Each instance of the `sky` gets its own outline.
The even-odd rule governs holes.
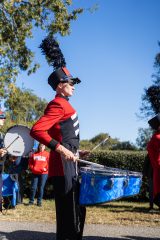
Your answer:
[[[97,3],[99,7],[93,14],[86,10],[79,17],[77,21],[72,22],[71,27],[71,34],[66,37],[56,36],[61,48],[67,64],[67,67],[73,76],[77,76],[82,80],[81,84],[75,86],[75,92],[70,101],[78,113],[80,125],[80,134],[81,140],[90,139],[101,133],[108,133],[112,138],[116,138],[122,141],[129,141],[135,144],[138,136],[138,128],[148,128],[147,119],[139,119],[137,116],[142,103],[141,98],[144,92],[144,89],[152,85],[152,74],[155,73],[154,64],[155,55],[159,52],[158,40],[160,42],[160,0],[80,0],[82,1],[74,0],[74,7],[82,7],[86,9]],[[27,41],[28,46],[35,52],[35,60],[41,64],[41,66],[38,71],[30,76],[23,72],[19,75],[17,82],[18,86],[32,89],[35,94],[40,97],[45,99],[49,102],[54,98],[55,94],[51,88],[47,83],[48,76],[52,73],[53,68],[49,67],[39,48],[41,42],[47,34],[37,29],[33,31],[34,38]]]

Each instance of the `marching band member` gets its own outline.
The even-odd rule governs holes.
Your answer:
[[[148,154],[150,159],[153,170],[153,192],[154,202],[160,209],[160,113],[155,116],[155,117],[148,121],[149,125],[153,128],[151,129],[155,130],[155,131],[148,144],[147,147]]]
[[[49,62],[54,68],[54,72],[49,76],[48,81],[49,85],[56,91],[55,99],[50,102],[45,110],[44,114],[33,126],[31,130],[31,136],[51,149],[49,165],[49,176],[53,178],[53,182],[56,210],[56,221],[57,225],[56,240],[81,240],[82,238],[86,210],[85,207],[80,206],[78,202],[78,185],[79,187],[77,172],[76,156],[79,146],[79,124],[76,110],[73,108],[69,102],[69,98],[73,95],[75,88],[75,84],[82,82],[77,78],[73,78],[65,66],[66,64],[64,58],[57,42],[52,37],[47,37],[40,46],[43,52],[46,56]]]
[[[1,158],[8,152],[4,149],[6,148],[3,148],[3,135],[0,131],[0,156]],[[5,113],[0,110],[0,128],[2,128],[4,124],[6,118]],[[0,171],[1,173],[2,169],[3,164],[1,162],[0,164]]]
[[[0,131],[0,210],[2,210],[2,174],[4,166],[4,157],[7,152],[3,146],[3,135]],[[0,128],[2,128],[4,124],[6,118],[5,113],[0,110]]]

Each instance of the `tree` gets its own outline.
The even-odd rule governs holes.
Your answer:
[[[142,105],[140,109],[140,113],[142,118],[145,118],[152,117],[156,114],[160,112],[160,53],[159,53],[155,56],[155,60],[154,65],[156,71],[155,74],[152,75],[152,80],[153,84],[149,87],[144,89],[144,93],[142,96]],[[151,137],[153,133],[153,132],[150,127],[145,129],[141,128],[138,131],[138,136],[136,140],[136,142],[139,148],[142,150],[146,149],[147,143]],[[160,42],[158,42],[159,47],[160,46]]]
[[[9,88],[11,83],[14,84],[16,80],[16,77],[21,70],[28,70],[28,74],[34,73],[39,66],[39,64],[33,61],[34,57],[34,53],[29,49],[26,43],[26,39],[33,38],[32,31],[34,27],[36,27],[46,31],[51,35],[58,33],[63,36],[64,36],[70,33],[70,22],[77,19],[78,14],[79,14],[84,10],[80,9],[74,9],[69,12],[69,10],[72,4],[72,0],[53,0],[55,1],[47,0],[1,0],[0,3],[0,57],[1,55],[0,64],[0,96],[3,98],[7,96]]]
[[[99,143],[102,143],[98,148],[95,149],[100,150],[137,150],[137,147],[133,144],[128,141],[121,142],[117,139],[111,138],[108,133],[101,133],[97,135],[89,140],[81,140],[80,143],[80,148],[82,149],[93,150],[94,148],[94,147],[98,146]],[[107,138],[109,139],[105,142],[103,144],[103,141]]]
[[[91,139],[90,140],[92,143],[97,145],[98,144],[104,140],[108,137],[109,137],[109,134],[107,133],[101,133],[97,135]]]
[[[80,143],[80,147],[81,151],[83,148],[85,150],[89,150],[93,149],[94,145],[89,141],[91,140],[81,140]]]
[[[137,147],[133,144],[128,141],[122,141],[124,142],[120,142],[112,146],[111,150],[137,150]]]
[[[160,84],[159,86],[155,84],[155,85],[150,86],[149,88],[144,90],[145,92],[143,96],[142,97],[142,107],[140,109],[141,113],[146,117],[152,116],[160,112]]]
[[[145,117],[153,116],[159,112],[160,112],[160,53],[158,53],[155,57],[154,68],[155,66],[156,72],[156,73],[152,75],[152,79],[153,83],[149,88],[145,89],[144,88],[144,93],[142,96],[142,105],[140,109],[141,114]],[[160,47],[160,42],[158,44]]]
[[[34,121],[38,119],[43,113],[47,103],[46,100],[42,99],[38,97],[34,94],[32,92],[30,89],[21,89],[13,85],[8,97],[5,103],[5,107],[7,112],[7,120],[3,130],[5,130],[12,125],[19,124],[24,124],[30,126],[32,125]]]
[[[138,136],[136,140],[137,146],[138,146],[140,150],[146,150],[147,143],[148,143],[153,133],[153,131],[149,128],[139,128],[138,131]]]
[[[102,150],[105,149],[110,149],[110,148],[112,145],[117,143],[119,141],[116,139],[112,139],[109,135],[108,133],[101,133],[97,135],[91,139],[90,140],[90,141],[93,145],[93,147],[97,146],[99,143],[103,143],[97,148]],[[106,139],[108,140],[104,142],[104,143],[102,142]]]
[[[111,147],[119,142],[117,139],[114,139],[110,137],[108,133],[101,133],[97,135],[89,140],[84,140],[80,141],[80,145],[81,149],[84,149],[93,150],[94,147],[98,146],[97,150],[102,150],[111,149]],[[98,144],[99,144],[102,143],[99,147]],[[104,141],[105,140],[107,141]]]

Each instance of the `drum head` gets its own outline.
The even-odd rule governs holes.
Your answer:
[[[10,128],[9,128],[4,138],[4,145],[7,150],[9,154],[16,156],[26,156],[32,149],[34,144],[34,140],[30,135],[30,129],[26,126],[20,125],[16,125]]]
[[[127,172],[123,170],[120,169],[107,167],[105,168],[95,167],[97,168],[93,167],[90,167],[91,166],[87,167],[81,167],[80,169],[80,173],[89,174],[101,176],[112,176],[110,175],[115,176],[126,176],[127,174]]]

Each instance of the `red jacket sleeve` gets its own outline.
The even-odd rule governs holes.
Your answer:
[[[50,143],[52,142],[54,146],[55,147],[58,143],[56,140],[52,139],[52,137],[48,134],[48,130],[61,120],[64,115],[64,111],[63,107],[59,103],[52,101],[48,104],[48,105],[44,113],[44,114],[33,126],[30,133],[33,138],[40,142],[49,147]]]
[[[147,150],[151,161],[153,167],[156,168],[158,168],[156,167],[160,168],[160,136],[156,135],[153,135],[153,136],[147,146]]]

